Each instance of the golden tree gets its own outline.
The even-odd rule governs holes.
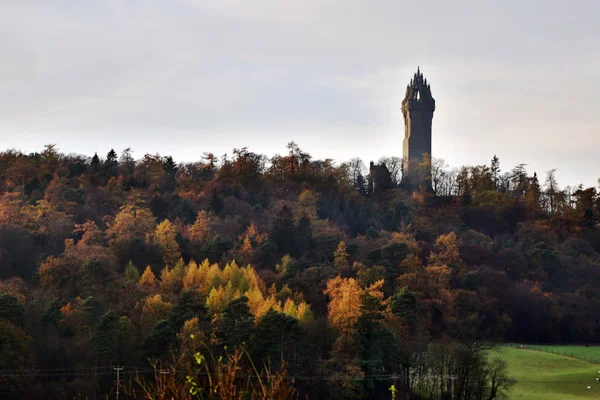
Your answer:
[[[164,261],[166,265],[174,266],[181,257],[179,245],[177,238],[177,234],[178,234],[176,226],[166,219],[158,225],[155,230],[153,240],[155,244],[159,247]]]

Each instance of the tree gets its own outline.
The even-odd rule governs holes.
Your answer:
[[[167,319],[171,325],[174,331],[179,332],[186,321],[196,318],[199,322],[204,322],[208,320],[208,311],[202,298],[198,292],[189,290],[182,293],[169,313]]]
[[[165,220],[156,227],[154,234],[154,241],[161,251],[163,259],[166,265],[174,266],[181,257],[177,235],[178,233],[176,227],[169,220]]]
[[[218,322],[217,335],[221,340],[222,344],[230,349],[234,349],[248,342],[254,330],[253,319],[248,303],[248,297],[242,296],[230,302],[224,309]]]
[[[144,339],[143,347],[145,356],[151,359],[157,359],[166,358],[176,342],[176,334],[167,320],[163,320],[156,323],[150,334]]]
[[[505,399],[509,398],[508,393],[516,383],[516,381],[507,375],[507,365],[506,361],[495,358],[487,368],[487,373],[489,381],[489,393],[486,400]]]
[[[333,255],[334,257],[334,265],[339,272],[344,271],[350,267],[349,254],[348,256],[346,243],[344,241],[340,241],[336,250]]]
[[[365,385],[367,390],[372,393],[378,390],[381,394],[381,388],[385,392],[388,386],[382,384],[371,377],[379,374],[386,373],[391,374],[397,371],[400,361],[399,350],[397,346],[397,341],[390,330],[386,327],[383,324],[385,306],[382,301],[383,295],[378,291],[373,291],[362,294],[361,313],[356,323],[358,343],[358,357],[360,361],[360,365],[365,375],[366,379]]]
[[[436,194],[440,196],[449,195],[451,190],[451,185],[448,184],[447,179],[449,175],[448,170],[447,172],[448,164],[442,159],[433,158],[431,166],[432,184],[432,188]]]
[[[396,187],[400,184],[402,177],[402,159],[398,157],[393,156],[391,157],[383,157],[379,159],[378,163],[385,165],[389,172],[390,172],[392,187]]]
[[[548,201],[548,209],[550,216],[554,216],[556,214],[559,193],[558,184],[555,175],[556,169],[553,169],[546,172],[545,188],[546,188],[545,194]]]
[[[100,164],[100,160],[97,154],[98,153],[95,153],[91,160],[90,164],[93,170],[97,170],[99,168]]]
[[[25,308],[18,300],[15,296],[8,294],[0,294],[0,320],[5,320],[10,322],[16,326],[20,327],[24,327],[25,312]]]
[[[218,215],[219,215],[222,210],[224,206],[224,204],[223,200],[218,194],[216,190],[217,189],[213,189],[209,202],[209,209],[214,213]]]
[[[414,292],[410,291],[407,287],[403,287],[391,298],[390,307],[392,314],[402,317],[402,319],[409,323],[413,323],[416,319],[418,308],[417,296]]]
[[[117,153],[113,150],[115,149],[111,149],[107,154],[105,162],[105,165],[110,168],[118,164]]]
[[[257,344],[256,345],[257,351],[264,359],[272,362],[279,359],[279,367],[284,363],[286,347],[290,344],[294,345],[296,340],[300,336],[301,328],[297,319],[280,312],[270,309],[267,313],[262,316],[256,329]]]
[[[151,292],[155,291],[157,287],[157,283],[155,275],[150,267],[151,266],[147,266],[139,281],[138,285],[140,289],[147,292]]]
[[[163,164],[163,168],[166,174],[170,176],[175,176],[179,168],[178,167],[172,156],[165,156],[167,157],[163,157],[162,164]]]
[[[294,218],[290,208],[285,204],[276,215],[272,225],[271,232],[269,236],[271,239],[277,246],[280,252],[284,254],[289,254],[293,256],[296,254],[296,230]]]
[[[130,260],[126,267],[124,272],[124,276],[125,282],[129,283],[130,284],[137,284],[140,280],[140,275],[139,271],[132,261]]]
[[[209,239],[210,235],[211,235],[212,223],[211,219],[209,215],[206,211],[203,210],[198,212],[196,220],[189,230],[190,234],[190,239],[197,242],[202,243]]]
[[[30,337],[24,333],[21,329],[10,322],[5,320],[0,320],[0,370],[7,370],[14,371],[16,376],[18,371],[27,368],[31,359],[30,346],[29,348]]]
[[[495,155],[494,155],[491,161],[490,172],[491,170],[491,176],[493,183],[497,190],[499,188],[500,170],[500,165],[499,158]]]
[[[366,182],[364,178],[367,172],[363,161],[360,158],[356,157],[344,164],[348,174],[348,180],[354,189],[362,193],[366,190]]]
[[[117,333],[119,322],[119,316],[115,311],[110,310],[101,317],[96,325],[92,339],[94,349],[100,357],[110,363],[116,361],[118,337]]]
[[[324,293],[329,296],[330,300],[328,308],[328,317],[332,326],[340,331],[339,338],[347,342],[353,334],[355,325],[360,315],[361,296],[365,292],[354,278],[344,278],[338,277],[331,279],[327,282],[327,288]]]
[[[136,238],[144,238],[153,232],[156,226],[156,219],[151,212],[146,206],[144,202],[138,199],[131,199],[130,202],[122,206],[119,212],[116,216],[113,222],[109,224],[108,233],[113,236],[115,240],[132,240]]]

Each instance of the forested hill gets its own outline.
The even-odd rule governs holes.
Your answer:
[[[313,159],[291,142],[284,155],[269,158],[240,148],[221,158],[207,153],[199,162],[178,164],[174,158],[148,154],[136,161],[129,150],[94,158],[61,154],[53,145],[34,155],[5,150],[0,158],[0,387],[45,398],[72,398],[80,394],[93,398],[114,390],[113,365],[149,369],[148,359],[169,362],[171,350],[184,355],[189,337],[202,337],[217,355],[243,345],[258,366],[271,359],[274,370],[285,364],[299,394],[314,398],[381,398],[389,395],[390,376],[408,377],[398,389],[428,397],[413,371],[420,355],[432,350],[430,344],[501,341],[587,343],[600,340],[600,240],[598,225],[600,198],[595,188],[560,188],[552,172],[540,180],[520,165],[503,172],[497,157],[488,165],[449,170],[439,159],[433,162],[433,186],[439,196],[395,190],[369,195],[367,172],[358,158],[345,163]],[[383,158],[396,186],[401,178],[398,158]],[[427,367],[421,366],[422,385],[428,384]]]

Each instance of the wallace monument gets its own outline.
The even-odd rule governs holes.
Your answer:
[[[405,135],[403,143],[403,158],[401,187],[410,191],[424,190],[432,193],[431,174],[432,124],[433,115],[435,108],[435,101],[432,96],[430,85],[418,68],[406,89],[406,93],[401,105],[405,126]],[[387,190],[391,184],[390,174],[385,165],[376,165],[371,161],[370,166],[370,174],[369,191],[375,193]]]

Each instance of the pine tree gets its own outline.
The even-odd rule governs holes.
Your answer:
[[[100,160],[97,154],[98,153],[95,153],[91,160],[91,163],[90,163],[93,170],[97,170],[100,164]]]
[[[124,274],[125,281],[128,283],[138,283],[140,280],[140,275],[139,271],[132,261],[130,260],[125,269]]]
[[[340,241],[336,250],[334,253],[334,265],[339,272],[346,270],[350,265],[349,256],[347,252],[347,247],[345,241]]]
[[[176,264],[181,257],[181,253],[179,248],[179,244],[177,240],[177,228],[170,221],[166,219],[156,227],[154,234],[154,242],[160,248],[163,259],[166,265],[173,266]]]
[[[223,311],[218,324],[217,335],[222,341],[223,345],[231,349],[234,349],[249,341],[254,331],[253,317],[248,306],[248,297],[243,296],[230,302]]]
[[[152,271],[151,267],[147,266],[139,281],[138,285],[140,289],[147,292],[151,292],[155,291],[157,287],[157,283],[155,275]]]
[[[285,204],[277,214],[273,223],[270,236],[271,240],[277,245],[280,252],[284,254],[289,254],[295,257],[297,248],[296,243],[296,227],[291,209]]]

